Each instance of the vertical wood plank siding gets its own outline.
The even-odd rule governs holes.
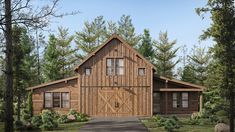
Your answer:
[[[118,39],[114,39],[111,41],[98,52],[84,63],[81,67],[80,65],[78,72],[80,76],[80,80],[81,96],[80,103],[82,104],[81,111],[90,115],[95,116],[125,116],[129,115],[146,116],[150,116],[152,113],[151,107],[152,109],[151,103],[152,97],[151,93],[152,75],[152,67],[149,65],[134,52],[123,44]],[[106,58],[124,58],[124,75],[106,75]],[[123,105],[118,112],[114,112],[113,108],[116,100],[122,103],[119,105]],[[138,76],[138,68],[145,68],[146,72],[144,76]],[[88,67],[92,69],[91,75],[85,75],[84,69]],[[100,96],[104,96],[104,100],[107,99],[111,100],[103,103]],[[122,101],[130,100],[128,98],[131,100],[126,102],[132,107],[128,108],[127,104],[123,104]],[[105,113],[99,112],[99,110],[103,110],[109,113]],[[110,97],[114,94],[118,97]],[[116,90],[116,93],[113,92]],[[119,99],[112,99],[117,98]]]

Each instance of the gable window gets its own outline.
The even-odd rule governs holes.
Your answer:
[[[69,108],[69,93],[67,91],[66,93],[62,93],[62,108]]]
[[[91,68],[85,68],[85,75],[91,75]]]
[[[179,108],[180,106],[180,93],[178,92],[174,92],[173,95],[173,108]]]
[[[138,75],[140,76],[144,76],[145,74],[145,68],[138,68]]]
[[[45,93],[44,100],[44,104],[45,108],[52,108],[52,93]]]
[[[116,60],[116,74],[119,75],[123,75],[124,73],[124,63],[123,59],[119,59],[121,58],[117,59]]]
[[[121,58],[108,58],[106,61],[106,74],[109,75],[123,75],[124,73],[124,60]]]
[[[70,101],[69,92],[46,92],[44,95],[44,107],[47,108],[69,108],[70,106]]]
[[[182,95],[182,107],[184,108],[188,108],[188,92],[183,92]]]

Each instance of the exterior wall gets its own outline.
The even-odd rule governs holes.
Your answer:
[[[43,87],[43,88],[34,89],[33,92],[32,96],[33,104],[33,113],[37,115],[37,114],[41,113],[41,112],[44,108],[44,93],[47,92],[69,92],[70,94],[70,108],[53,108],[51,109],[57,111],[62,114],[68,113],[67,112],[71,109],[79,110],[78,109],[78,94],[77,83],[77,79],[75,79],[67,81],[67,84],[65,81],[55,84]]]
[[[80,99],[82,108],[79,110],[90,115],[99,115],[97,112],[99,106],[98,101],[98,91],[103,88],[107,88],[111,89],[114,88],[129,89],[129,91],[133,93],[133,111],[132,115],[138,115],[143,116],[152,114],[151,104],[152,92],[152,67],[148,64],[142,59],[134,52],[124,44],[123,44],[117,39],[113,39],[105,46],[93,56],[89,59],[82,65],[80,66],[78,71],[80,78],[80,83],[81,95]],[[124,58],[124,75],[106,75],[106,58]],[[146,74],[143,76],[138,76],[138,68],[146,68]],[[92,68],[92,72],[89,76],[84,74],[85,68]],[[99,116],[103,116],[102,114]]]
[[[189,93],[188,96],[189,100],[188,101],[188,108],[173,108],[173,92],[162,92],[160,94],[161,98],[160,109],[160,114],[192,114],[193,112],[197,112],[199,109],[199,92],[187,92]],[[167,103],[166,100],[166,95],[167,97]],[[167,108],[166,110],[166,106],[167,104]],[[165,94],[167,93],[167,95]]]
[[[165,80],[160,79],[158,78],[154,78],[153,87],[154,87],[153,90],[155,92],[159,92],[160,94],[160,114],[190,114],[196,111],[199,111],[199,102],[200,92],[196,91],[194,91],[188,92],[188,108],[173,108],[173,92],[160,92],[159,89],[162,88],[176,88],[174,89],[181,88],[188,88],[188,87],[182,84],[178,84],[171,82],[167,82],[167,85],[165,81]],[[153,101],[154,103],[154,100]]]

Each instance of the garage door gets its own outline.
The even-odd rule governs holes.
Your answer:
[[[98,115],[107,116],[129,116],[133,115],[134,95],[134,94],[133,90],[126,88],[99,88],[98,91],[98,100],[97,105]]]

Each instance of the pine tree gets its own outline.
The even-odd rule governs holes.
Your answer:
[[[191,56],[190,54],[189,56],[189,63],[190,67],[194,73],[195,75],[196,84],[200,84],[200,85],[204,86],[204,81],[206,80],[207,76],[207,70],[210,59],[210,55],[205,51],[205,48],[201,48],[196,46],[195,45]]]
[[[187,82],[192,83],[196,83],[196,79],[195,81],[196,77],[196,76],[190,65],[186,65],[183,69],[181,77],[181,80]]]
[[[60,53],[57,48],[57,44],[58,44],[56,37],[54,35],[50,35],[49,38],[48,44],[45,50],[44,56],[43,73],[46,82],[47,81],[52,81],[60,79],[64,78],[63,77],[60,72],[61,66]]]
[[[179,48],[173,49],[173,47],[176,43],[176,40],[174,40],[171,42],[169,42],[167,32],[164,33],[160,32],[159,37],[159,41],[157,41],[155,45],[154,45],[156,49],[154,59],[154,63],[157,68],[157,73],[160,75],[168,77],[173,77],[173,70],[177,63],[179,63],[179,59],[175,60],[177,61],[172,61],[175,59],[176,55],[177,52]]]
[[[75,56],[75,52],[76,50],[71,48],[71,43],[74,37],[73,36],[69,36],[68,29],[68,28],[59,27],[58,30],[59,33],[58,34],[56,37],[57,39],[57,45],[58,51],[60,54],[59,59],[61,63],[61,71],[60,71],[63,78],[70,76],[73,74],[73,68],[74,64],[77,59]]]
[[[119,21],[118,22],[118,28],[117,33],[133,47],[134,47],[138,44],[140,40],[140,36],[136,35],[134,26],[133,26],[131,17],[129,15],[125,16],[127,15],[122,15]]]
[[[155,42],[153,42],[151,37],[150,36],[149,30],[145,29],[144,30],[144,34],[142,36],[141,40],[141,44],[140,44],[138,49],[139,53],[140,53],[146,58],[151,61],[154,55],[153,44]]]
[[[24,100],[24,96],[26,92],[25,89],[25,88],[31,86],[29,85],[36,81],[37,80],[34,80],[36,76],[34,73],[35,73],[35,69],[33,72],[33,68],[35,68],[33,64],[36,62],[35,56],[33,54],[34,46],[30,37],[27,33],[27,32],[26,28],[15,26],[13,28],[13,49],[14,47],[13,54],[13,62],[14,80],[15,96],[16,94],[15,98],[17,98],[17,120],[20,121],[21,113],[21,104]]]
[[[32,92],[31,90],[28,94],[27,101],[27,111],[29,114],[31,118],[33,115],[33,107],[32,96]]]
[[[96,18],[91,22],[86,21],[84,24],[85,27],[84,27],[83,31],[77,32],[76,31],[75,39],[75,43],[76,43],[79,50],[82,50],[83,54],[80,54],[79,58],[80,57],[82,59],[88,54],[95,50],[98,46],[104,42],[106,38],[105,36],[106,32],[105,20],[103,20],[103,16],[99,16]]]

